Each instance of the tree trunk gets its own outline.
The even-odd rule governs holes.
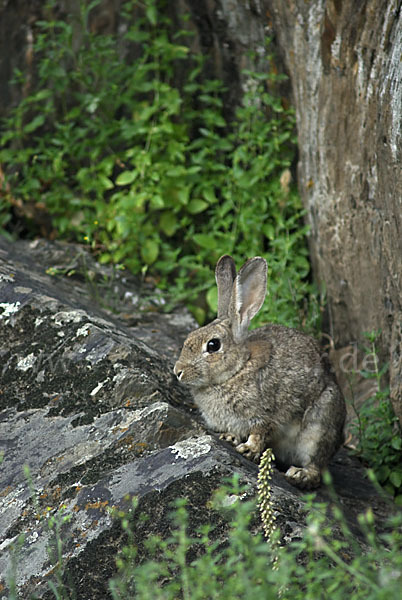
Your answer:
[[[299,164],[299,185],[311,227],[311,251],[316,278],[325,285],[329,305],[330,331],[336,346],[362,341],[362,333],[380,329],[380,360],[389,360],[391,393],[395,411],[402,424],[402,206],[401,131],[402,109],[402,25],[401,2],[394,0],[370,0],[356,3],[339,0],[291,0],[268,0],[269,7],[280,46],[290,74],[297,117],[300,159]]]

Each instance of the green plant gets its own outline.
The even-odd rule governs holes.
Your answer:
[[[114,600],[135,598],[139,600],[154,599],[174,600],[181,598],[194,600],[209,599],[246,599],[265,600],[283,598],[294,600],[318,600],[322,599],[341,600],[349,596],[355,600],[399,599],[402,578],[402,515],[394,516],[388,525],[387,533],[380,536],[375,532],[373,515],[370,510],[358,519],[365,536],[365,545],[361,546],[352,533],[341,511],[334,505],[331,518],[328,505],[315,503],[313,496],[308,496],[306,508],[306,527],[301,538],[279,547],[277,531],[267,542],[251,528],[255,506],[252,500],[244,500],[244,491],[237,477],[230,484],[218,491],[214,508],[227,511],[229,529],[227,541],[215,539],[209,527],[202,528],[196,536],[188,536],[188,515],[184,500],[179,501],[173,514],[173,531],[166,540],[153,537],[147,544],[149,556],[140,560],[135,546],[128,544],[117,559],[118,573],[109,584]],[[135,527],[135,515],[122,516],[126,532]]]
[[[379,330],[364,334],[369,344],[364,348],[365,356],[363,363],[363,369],[359,371],[360,376],[373,380],[374,387],[371,395],[358,410],[352,400],[352,405],[356,414],[356,421],[350,425],[352,432],[357,438],[357,453],[366,464],[372,468],[380,484],[395,498],[395,502],[402,506],[402,467],[401,462],[402,438],[398,420],[394,413],[389,394],[389,387],[383,384],[384,377],[388,370],[387,362],[380,368],[378,356],[377,340],[380,334]]]
[[[203,58],[189,49],[187,31],[174,31],[160,1],[127,2],[120,16],[127,29],[122,37],[91,32],[89,24],[92,9],[100,2],[81,2],[81,24],[55,18],[55,1],[47,3],[48,20],[37,23],[38,32],[34,44],[38,84],[10,113],[2,125],[0,159],[2,182],[0,194],[0,220],[11,228],[10,216],[13,210],[25,218],[25,227],[32,232],[47,229],[49,234],[87,242],[102,262],[122,263],[136,274],[146,270],[164,291],[169,310],[178,302],[185,302],[201,323],[212,316],[217,302],[212,270],[221,253],[231,253],[238,264],[256,253],[266,256],[269,266],[269,296],[256,322],[269,320],[315,329],[320,316],[315,292],[308,280],[309,266],[303,212],[299,196],[290,182],[290,168],[295,152],[293,111],[284,108],[276,91],[279,75],[247,72],[248,89],[230,124],[224,119],[222,83],[203,77]],[[23,74],[16,72],[15,85],[24,84]],[[178,68],[184,83],[176,84]],[[273,59],[267,50],[267,65]]]
[[[141,552],[135,544],[135,529],[139,518],[139,502],[134,497],[130,511],[112,511],[126,534],[127,543],[116,558],[117,572],[108,584],[114,600],[135,600],[160,599],[166,600],[245,599],[265,600],[283,598],[291,600],[343,600],[346,596],[356,600],[393,600],[399,598],[402,579],[402,513],[396,513],[385,523],[381,523],[381,535],[376,532],[373,512],[369,509],[357,519],[363,536],[360,541],[351,530],[334,495],[331,504],[317,503],[312,495],[305,497],[306,524],[301,536],[279,545],[279,529],[273,530],[271,521],[266,539],[258,530],[254,501],[249,490],[240,484],[240,477],[235,475],[232,480],[217,491],[208,509],[224,514],[228,529],[215,531],[207,523],[189,535],[191,526],[186,499],[178,499],[172,508],[170,532],[164,540],[156,535],[145,539],[141,536]],[[54,537],[55,544],[49,555],[55,570],[50,588],[56,599],[75,597],[75,591],[66,585],[62,555],[63,525],[68,518],[63,508],[58,511],[43,509],[33,489],[33,507]],[[7,578],[10,599],[19,597],[16,582],[19,552],[24,543],[24,535],[20,535],[15,543],[10,571]],[[268,502],[272,502],[267,485],[269,474],[263,472],[260,478],[260,511],[265,527],[269,521],[263,515]],[[330,477],[327,472],[324,476],[326,485],[331,489]],[[269,454],[262,468],[270,471]],[[29,470],[24,471],[32,488]]]
[[[272,559],[269,545],[265,543],[259,535],[254,537],[250,535],[249,528],[253,513],[254,504],[250,501],[242,502],[245,490],[240,484],[238,477],[234,477],[229,485],[217,491],[213,504],[213,509],[223,511],[232,524],[226,544],[220,540],[212,541],[213,533],[207,524],[190,537],[188,533],[189,526],[185,500],[181,499],[177,501],[172,516],[172,533],[165,541],[155,536],[146,543],[149,559],[142,562],[137,560],[137,553],[130,545],[124,549],[117,561],[119,573],[110,583],[114,600],[133,598],[149,599],[153,598],[197,600],[208,598],[245,598],[248,590],[258,588],[258,580],[262,572],[267,570],[267,561]],[[125,527],[135,527],[135,519],[125,519]],[[190,555],[197,556],[192,562],[187,559]],[[274,591],[267,598],[275,597]]]

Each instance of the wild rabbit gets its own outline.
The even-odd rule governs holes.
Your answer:
[[[286,469],[286,480],[301,488],[310,489],[320,484],[322,470],[342,443],[345,414],[345,403],[334,376],[316,341],[311,337],[296,330],[274,323],[249,332],[249,324],[264,302],[267,284],[267,264],[264,258],[255,257],[247,261],[237,274],[233,259],[225,254],[218,261],[215,272],[218,289],[218,315],[215,321],[190,333],[173,370],[179,381],[190,386],[195,401],[208,427],[223,434],[221,437],[233,443],[239,452],[255,461],[267,446],[272,448],[278,464]]]

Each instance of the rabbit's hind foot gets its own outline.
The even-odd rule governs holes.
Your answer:
[[[297,467],[293,466],[288,469],[285,475],[287,481],[298,488],[308,490],[313,489],[319,486],[321,481],[321,476],[320,469],[314,465],[311,464],[305,467]]]

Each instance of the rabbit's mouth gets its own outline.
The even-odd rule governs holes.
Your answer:
[[[177,362],[174,367],[173,371],[179,381],[181,381],[183,376],[183,370],[179,367]]]
[[[173,371],[177,378],[179,382],[191,385],[192,381],[194,384],[195,377],[193,372],[193,377],[191,377],[191,373],[192,369],[187,368],[178,361],[175,365]]]
[[[177,378],[180,383],[193,387],[197,388],[204,387],[208,384],[208,376],[204,377],[200,370],[196,369],[194,365],[190,365],[184,364],[178,360],[175,365],[173,371]]]

